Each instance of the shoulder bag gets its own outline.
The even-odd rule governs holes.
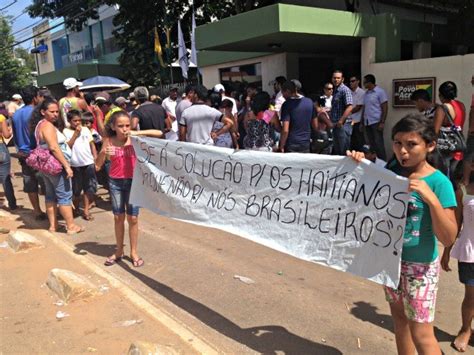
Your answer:
[[[445,153],[462,152],[466,150],[466,142],[464,137],[462,133],[462,128],[455,125],[450,113],[448,109],[445,105],[441,105],[449,121],[450,125],[449,127],[441,127],[437,141],[437,148],[441,153]]]
[[[38,123],[38,124],[35,130],[35,137],[37,144],[36,148],[31,151],[29,155],[26,159],[26,163],[32,168],[46,174],[53,175],[57,175],[61,173],[63,169],[61,164],[51,153],[49,149],[41,147],[39,141],[38,128],[43,122],[43,120]]]

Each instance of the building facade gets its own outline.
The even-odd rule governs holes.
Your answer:
[[[38,71],[38,85],[48,87],[55,95],[60,96],[65,92],[61,82],[68,77],[74,77],[81,80],[98,75],[113,76],[123,79],[123,72],[118,63],[118,58],[121,52],[116,44],[113,34],[114,27],[113,19],[117,12],[114,6],[101,6],[99,10],[99,20],[88,20],[80,32],[66,30],[61,19],[43,22],[32,29],[35,36],[35,47],[41,44],[47,45],[48,51],[41,53],[35,53]]]
[[[390,94],[388,118],[385,131],[387,147],[390,151],[390,132],[392,125],[409,112],[413,112],[414,108],[394,106],[393,89],[395,79],[434,78],[432,93],[436,96],[437,87],[445,80],[455,81],[459,89],[459,98],[468,108],[471,102],[472,90],[471,80],[474,69],[473,45],[456,41],[447,29],[447,17],[439,15],[440,11],[428,11],[414,2],[383,0],[376,1],[360,0],[358,12],[343,11],[346,5],[343,0],[319,1],[294,0],[265,7],[197,27],[198,63],[206,86],[211,87],[220,82],[232,87],[238,87],[243,83],[253,82],[269,93],[273,94],[272,80],[281,75],[291,79],[299,79],[306,94],[321,94],[323,85],[330,80],[333,69],[342,69],[347,79],[351,75],[375,74],[378,84]]]

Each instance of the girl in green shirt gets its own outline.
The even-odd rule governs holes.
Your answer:
[[[402,255],[400,283],[397,290],[385,287],[386,298],[389,303],[394,324],[398,354],[414,354],[415,350],[420,354],[442,354],[435,337],[433,325],[440,268],[437,245],[438,240],[446,247],[452,246],[457,234],[457,226],[454,210],[456,206],[455,194],[451,183],[447,177],[429,163],[430,154],[435,150],[437,137],[432,122],[422,116],[413,114],[403,117],[392,129],[393,150],[396,158],[387,167],[396,173],[409,179],[409,190],[411,194],[408,206]],[[352,151],[347,154],[359,162],[364,157],[363,153]]]

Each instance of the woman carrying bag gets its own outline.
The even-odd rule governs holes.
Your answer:
[[[465,120],[465,107],[461,102],[455,99],[457,96],[457,88],[455,82],[448,81],[441,84],[439,88],[439,98],[442,104],[436,109],[434,119],[434,127],[436,132],[439,136],[437,144],[437,148],[442,157],[449,178],[451,179],[454,171],[457,165],[463,158],[463,152],[466,147],[462,131]]]
[[[48,158],[47,165],[51,165],[51,170],[47,171],[40,167],[41,172],[45,183],[46,207],[48,219],[50,224],[49,231],[56,232],[57,228],[57,211],[59,205],[59,211],[66,223],[67,234],[75,234],[83,231],[84,229],[74,223],[72,205],[72,189],[71,178],[73,173],[69,163],[71,152],[66,138],[57,126],[61,123],[59,119],[59,108],[57,102],[52,99],[46,99],[40,105],[39,110],[39,115],[33,115],[31,122],[30,131],[34,133],[37,144],[37,152],[41,150],[45,151],[46,149],[52,154]],[[62,167],[59,172],[53,171],[59,162]],[[30,156],[34,156],[34,150]]]

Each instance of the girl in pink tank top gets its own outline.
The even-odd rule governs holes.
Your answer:
[[[469,341],[472,334],[471,325],[474,315],[474,163],[472,158],[468,160],[463,161],[464,165],[463,174],[463,180],[459,185],[456,195],[458,203],[456,214],[460,231],[457,239],[452,247],[445,248],[442,259],[442,266],[445,271],[450,271],[449,264],[450,256],[458,260],[458,272],[460,282],[464,284],[465,288],[465,293],[461,308],[462,322],[462,327],[452,345],[458,352],[463,352],[467,351]]]
[[[154,130],[134,131],[130,130],[131,122],[129,115],[124,111],[119,111],[112,114],[110,119],[105,127],[107,136],[104,139],[102,149],[97,158],[96,165],[96,169],[98,172],[104,163],[106,158],[110,159],[109,182],[109,189],[114,217],[115,232],[117,247],[115,253],[106,259],[105,266],[111,266],[120,261],[124,254],[125,215],[127,219],[129,227],[130,247],[130,255],[134,267],[139,267],[144,265],[143,259],[139,257],[137,250],[138,236],[138,219],[139,207],[129,203],[130,194],[132,185],[133,173],[136,161],[136,155],[131,141],[130,136],[146,136],[158,138],[163,137],[163,132],[159,130]]]

